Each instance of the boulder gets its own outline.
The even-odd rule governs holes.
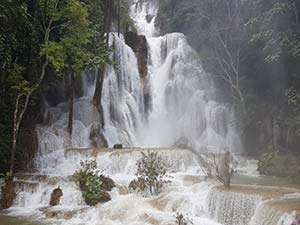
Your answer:
[[[111,198],[110,194],[106,191],[104,191],[100,190],[98,193],[93,196],[86,196],[85,199],[86,204],[91,205],[89,206],[94,206],[99,203],[103,203],[107,202],[111,200]]]
[[[11,207],[13,203],[16,198],[17,194],[16,193],[16,188],[15,183],[11,180],[7,181],[6,181],[4,186],[2,188],[2,197],[0,202],[1,204],[1,208],[7,209],[7,208]]]
[[[100,179],[102,183],[101,185],[101,189],[105,191],[111,191],[115,186],[116,188],[115,182],[110,178],[103,175],[100,175]]]
[[[108,143],[105,137],[102,132],[101,125],[99,124],[94,124],[91,126],[90,137],[91,142],[92,140],[92,145],[97,148],[103,148],[108,147]]]
[[[57,188],[52,191],[50,200],[49,205],[54,206],[58,205],[60,203],[60,199],[63,195],[63,192],[62,191],[59,187]]]
[[[122,149],[123,147],[123,145],[121,144],[116,144],[112,147],[115,149]]]

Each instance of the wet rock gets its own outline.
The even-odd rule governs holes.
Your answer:
[[[70,212],[66,212],[54,211],[48,211],[44,212],[44,213],[47,218],[63,219],[67,220],[72,218],[73,216],[74,215]]]
[[[15,183],[12,181],[6,181],[4,186],[2,188],[2,197],[0,202],[1,204],[1,208],[7,209],[7,208],[11,207],[13,203],[16,198],[17,194],[16,195],[16,190]]]
[[[154,15],[150,14],[149,14],[145,16],[145,18],[148,24],[149,23],[150,23],[154,17]]]
[[[93,124],[91,128],[90,135],[90,139],[92,142],[93,146],[97,148],[101,148],[108,147],[108,144],[106,139],[102,132],[101,125],[99,124]]]
[[[51,206],[55,206],[59,204],[60,203],[60,199],[63,195],[63,194],[62,190],[58,187],[59,188],[54,189],[51,194],[51,198],[49,203]]]
[[[92,196],[86,196],[85,199],[86,204],[91,205],[89,206],[94,206],[98,204],[99,203],[103,203],[107,202],[111,200],[111,198],[110,194],[106,191],[100,190],[100,191]]]
[[[189,140],[187,137],[184,136],[180,138],[176,141],[175,142],[173,146],[177,148],[188,149],[190,149],[191,148]]]
[[[112,147],[115,149],[122,149],[123,147],[123,145],[121,144],[116,144]]]
[[[35,126],[27,128],[21,128],[19,136],[18,147],[22,153],[23,154],[18,155],[18,169],[25,169],[30,170],[32,167],[32,162],[38,148],[38,135]]]
[[[106,191],[101,191],[101,197],[99,198],[99,202],[102,203],[107,202],[111,200],[111,198],[110,194]]]
[[[295,219],[291,225],[300,225],[300,211],[299,214],[296,215]]]
[[[135,54],[136,54],[138,63],[138,68],[141,79],[142,78],[146,77],[148,73],[147,63],[148,61],[148,44],[145,36],[143,35],[138,35],[137,33],[130,31],[131,32],[126,32],[125,35],[124,34],[126,44],[131,47]]]
[[[100,179],[102,183],[101,185],[101,189],[105,191],[111,191],[115,186],[116,188],[115,182],[110,178],[103,175],[100,175]]]
[[[60,219],[68,220],[71,219],[77,214],[85,212],[88,208],[88,207],[83,208],[79,209],[71,210],[57,209],[49,207],[44,207],[39,209],[47,218]]]

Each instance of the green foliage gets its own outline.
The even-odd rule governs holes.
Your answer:
[[[156,195],[160,193],[162,189],[164,184],[168,182],[167,177],[167,169],[166,160],[156,152],[152,152],[148,151],[147,154],[142,152],[142,156],[137,162],[137,171],[136,176],[137,174],[137,180],[132,181],[130,186],[134,189],[140,189],[142,192],[146,189],[148,189],[151,195]]]
[[[93,206],[105,200],[111,200],[109,199],[111,198],[107,199],[107,194],[102,188],[103,183],[100,175],[100,171],[97,170],[97,164],[96,160],[91,160],[93,161],[81,161],[81,169],[75,173],[75,179],[78,183],[82,193],[83,198],[84,198],[86,203],[89,205]]]
[[[299,155],[295,155],[287,153],[281,153],[277,151],[277,152],[266,153],[262,155],[259,159],[258,166],[258,170],[261,174],[268,175],[283,177],[289,177],[296,180],[300,178],[300,159]]]
[[[22,75],[22,73],[24,70],[25,69],[21,66],[16,64],[13,64],[11,68],[9,68],[7,72],[8,76],[7,81],[11,89],[22,95],[26,95],[32,92],[33,88],[31,84],[26,80],[24,78]]]
[[[293,35],[293,31],[287,26],[283,26],[279,23],[283,23],[288,20],[290,15],[293,13],[293,9],[292,2],[286,1],[276,0],[265,10],[261,13],[252,18],[247,22],[246,26],[252,34],[252,36],[249,43],[253,45],[260,43],[264,44],[263,51],[266,62],[271,63],[279,60],[287,49],[291,46],[291,40]],[[262,5],[264,2],[263,0],[253,3],[256,10],[261,10]],[[296,46],[292,47],[292,51],[296,51]]]
[[[12,179],[12,174],[10,172],[6,172],[4,173],[0,173],[0,178],[3,177],[5,181],[8,181]]]
[[[60,36],[61,36],[59,41],[51,41],[42,47],[41,51],[41,55],[47,57],[50,62],[57,73],[61,74],[66,71],[71,72],[79,76],[85,68],[91,57],[91,54],[87,51],[86,47],[90,40],[91,33],[89,32],[88,25],[88,16],[87,9],[81,4],[79,0],[67,0],[63,6],[57,12],[57,6],[50,7],[48,12],[48,16],[50,21],[52,20],[59,24],[54,26],[60,28]],[[54,5],[60,4],[58,2],[54,1]]]
[[[1,166],[0,171],[6,171],[8,165],[12,143],[12,129],[14,106],[14,102],[18,94],[25,95],[31,92],[31,96],[28,109],[20,126],[34,126],[35,121],[27,121],[27,118],[38,118],[41,97],[44,93],[52,90],[56,84],[61,84],[62,76],[72,74],[76,76],[80,75],[86,70],[95,70],[109,62],[109,48],[104,42],[103,38],[104,32],[104,25],[103,0],[37,0],[33,1],[27,0],[9,0],[5,1],[0,1],[0,130],[0,162]],[[45,77],[42,83],[39,83],[43,64],[47,58],[48,60]],[[20,107],[24,102],[23,97],[20,101]]]

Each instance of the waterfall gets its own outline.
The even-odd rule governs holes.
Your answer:
[[[261,201],[261,197],[257,195],[251,195],[240,193],[223,190],[219,190],[218,188],[213,188],[210,192],[208,196],[208,208],[211,216],[217,221],[225,225],[244,225],[249,224],[251,218],[254,214],[257,204]],[[268,223],[271,224],[273,223]]]
[[[290,225],[294,215],[287,212],[285,213],[267,204],[259,194],[247,193],[253,191],[252,186],[247,190],[225,190],[211,182],[204,179],[199,153],[210,151],[217,152],[227,150],[234,152],[242,152],[240,138],[236,130],[233,109],[228,105],[217,101],[218,97],[212,76],[204,71],[198,55],[189,44],[184,34],[172,33],[161,36],[155,26],[155,20],[158,9],[158,0],[130,0],[130,14],[136,25],[138,33],[146,37],[148,48],[146,78],[140,78],[139,63],[136,52],[128,46],[122,34],[111,33],[109,37],[109,45],[112,50],[110,57],[113,63],[105,67],[102,97],[102,104],[105,127],[101,127],[99,111],[93,103],[93,96],[95,91],[96,79],[93,74],[84,74],[82,78],[83,96],[74,100],[74,120],[72,137],[67,131],[68,119],[68,102],[63,102],[55,106],[51,105],[45,100],[43,123],[36,126],[39,142],[34,174],[16,174],[16,182],[17,197],[13,205],[14,209],[38,211],[42,215],[40,220],[44,220],[46,210],[70,210],[74,215],[69,221],[63,220],[62,224],[72,225],[89,224],[94,225],[147,224],[175,224],[176,213],[182,213],[192,220],[195,225]],[[129,191],[127,187],[131,180],[136,178],[137,162],[143,154],[149,151],[158,152],[165,160],[168,166],[168,173],[171,182],[166,184],[159,196],[145,198]],[[74,181],[72,175],[81,168],[80,161],[95,159],[99,170],[116,181],[117,187],[110,193],[113,200],[93,207],[86,207],[78,186]],[[256,173],[256,160],[246,160],[238,169],[240,174],[260,176]],[[59,206],[47,208],[52,190],[58,187],[62,189],[63,195]],[[96,148],[95,142],[107,142],[109,148],[118,143],[125,145],[123,149]],[[145,87],[151,98],[152,106],[149,112],[145,109]],[[193,150],[182,148],[177,144],[183,137]]]
[[[107,67],[103,86],[103,94],[102,103],[104,114],[105,125],[104,132],[110,146],[117,143],[121,143],[127,146],[135,146],[138,144],[137,140],[137,136],[141,121],[142,115],[140,113],[144,104],[142,86],[139,75],[136,56],[135,55],[130,47],[126,45],[122,35],[118,36],[113,33],[110,37],[110,46],[113,46],[114,50],[112,57],[116,64]]]
[[[189,140],[191,147],[199,151],[220,151],[227,149],[234,152],[241,151],[241,145],[233,123],[234,117],[234,112],[225,105],[216,102],[215,89],[212,78],[203,69],[198,55],[189,45],[184,35],[180,33],[172,33],[157,37],[157,31],[154,25],[156,14],[158,10],[158,1],[133,1],[131,8],[131,14],[136,23],[139,32],[146,36],[150,53],[148,65],[148,74],[150,82],[153,104],[153,110],[150,114],[148,123],[144,124],[141,130],[140,139],[139,143],[143,146],[168,147],[173,145],[178,140],[185,136]]]
[[[99,114],[92,102],[93,91],[95,90],[95,78],[90,75],[84,75],[83,81],[84,96],[75,100],[74,107],[74,132],[71,138],[67,131],[68,115],[68,103],[62,103],[54,107],[47,106],[44,115],[44,124],[37,126],[39,141],[39,156],[56,150],[74,147],[90,147],[94,145],[91,139],[91,133],[95,132],[102,133],[110,147],[119,142],[126,146],[159,147],[170,147],[184,136],[196,151],[221,151],[225,149],[235,152],[242,150],[234,125],[234,112],[227,106],[216,101],[215,90],[212,78],[203,69],[198,55],[189,45],[184,35],[180,33],[171,33],[164,36],[154,37],[157,33],[154,24],[158,8],[158,1],[133,1],[130,10],[133,19],[136,23],[138,32],[146,36],[149,50],[148,61],[148,73],[147,78],[152,100],[152,109],[146,117],[143,82],[139,74],[136,55],[130,47],[126,45],[123,35],[110,34],[110,45],[113,50],[111,57],[114,64],[106,67],[104,75],[102,102],[105,126],[101,129]]]

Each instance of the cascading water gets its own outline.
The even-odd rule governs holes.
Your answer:
[[[226,149],[237,152],[241,150],[240,140],[233,125],[234,113],[229,107],[216,101],[215,88],[211,76],[203,71],[198,55],[189,45],[183,34],[175,33],[157,36],[158,32],[155,28],[155,19],[158,9],[158,0],[131,0],[130,12],[139,33],[145,35],[149,47],[147,80],[152,101],[152,109],[146,117],[144,89],[144,82],[139,73],[137,57],[134,52],[125,42],[123,35],[110,34],[110,45],[113,50],[111,57],[115,63],[105,69],[102,100],[105,127],[101,128],[99,112],[92,102],[95,89],[95,77],[88,75],[83,77],[83,97],[76,99],[74,105],[74,131],[71,138],[67,131],[68,115],[68,103],[61,103],[54,107],[47,106],[44,113],[45,123],[38,126],[39,149],[35,162],[37,173],[18,175],[16,180],[18,196],[13,206],[17,210],[40,210],[47,213],[51,210],[71,210],[73,216],[70,220],[54,221],[46,223],[70,225],[80,224],[103,225],[121,225],[175,224],[176,211],[182,213],[191,219],[195,225],[258,225],[257,221],[268,221],[263,225],[278,225],[273,221],[287,220],[291,215],[267,210],[266,215],[275,216],[274,220],[265,218],[260,209],[265,206],[260,196],[229,192],[217,189],[214,184],[202,180],[201,161],[195,151],[219,151]],[[146,198],[128,192],[127,185],[135,177],[136,163],[141,153],[149,150],[157,151],[165,158],[169,165],[168,172],[171,176],[171,183],[167,184],[162,193],[158,197]],[[112,200],[94,207],[86,208],[79,189],[71,177],[80,167],[80,160],[96,159],[100,171],[114,179],[118,185],[111,193]],[[131,148],[112,151],[108,149],[91,149],[95,144],[94,135],[100,140],[105,139],[110,147],[118,142],[130,147],[139,146],[145,148]],[[52,190],[58,186],[64,191],[60,205],[51,209],[45,208],[48,204]],[[161,148],[172,146],[183,137],[186,138],[194,151],[183,149]],[[252,168],[255,163],[252,162],[238,169],[244,173],[256,171]],[[43,213],[39,219],[44,219]],[[149,147],[160,147],[154,149]]]
[[[215,188],[211,190],[211,191],[208,197],[209,205],[209,211],[211,216],[221,223],[225,225],[242,225],[249,224],[251,218],[254,214],[256,206],[261,199],[260,195],[250,195],[219,190]]]
[[[184,35],[179,33],[166,34],[164,37],[155,37],[158,33],[155,28],[154,23],[156,14],[158,10],[158,1],[137,1],[132,4],[131,9],[131,14],[136,23],[139,32],[147,37],[150,53],[148,66],[151,88],[152,88],[153,110],[149,117],[148,123],[144,125],[140,135],[141,139],[139,143],[145,146],[165,147],[174,145],[176,141],[185,136],[189,141],[190,146],[197,150],[206,150],[218,151],[226,149],[233,151],[241,151],[240,139],[232,126],[233,114],[227,107],[215,101],[214,86],[213,82],[210,76],[203,71],[199,57],[195,51],[189,46]]]
[[[221,151],[225,149],[235,152],[241,151],[240,139],[237,134],[233,125],[234,113],[227,107],[215,101],[215,89],[211,77],[203,71],[198,55],[188,44],[184,35],[179,33],[174,33],[159,37],[153,37],[157,33],[154,23],[158,8],[158,1],[142,1],[133,2],[130,8],[131,15],[136,23],[138,31],[146,36],[149,50],[148,59],[148,73],[147,77],[152,101],[152,110],[146,121],[144,104],[143,81],[140,77],[138,69],[137,59],[132,49],[126,45],[122,35],[110,34],[110,45],[114,50],[111,57],[115,64],[107,67],[105,71],[102,98],[102,104],[104,115],[104,126],[103,131],[99,123],[99,116],[96,109],[92,103],[93,90],[95,90],[95,82],[84,82],[85,96],[75,101],[74,132],[71,139],[66,129],[68,118],[68,103],[62,103],[58,106],[46,109],[45,118],[50,125],[42,125],[38,127],[40,153],[71,147],[89,147],[93,145],[90,139],[91,133],[97,129],[104,134],[109,146],[120,143],[126,146],[171,147],[184,136],[188,140],[191,147],[198,151]]]

